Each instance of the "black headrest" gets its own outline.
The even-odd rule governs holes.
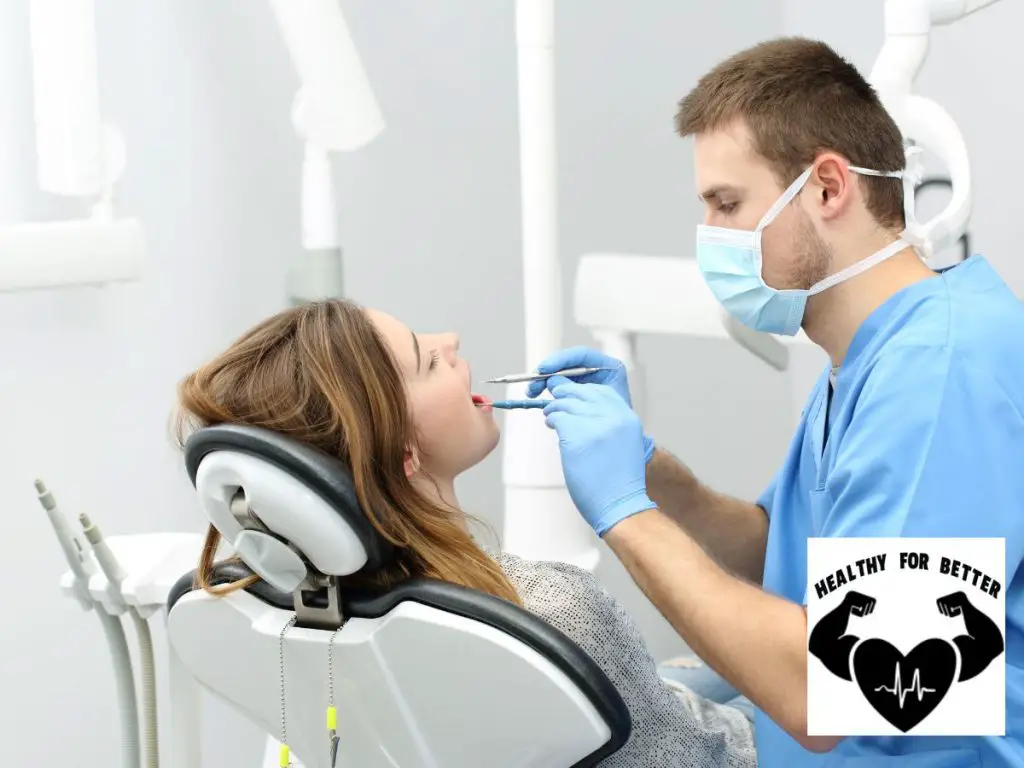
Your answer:
[[[350,471],[341,461],[305,444],[276,432],[245,425],[222,424],[199,429],[188,438],[184,451],[186,468],[193,486],[201,462],[205,456],[216,451],[242,452],[270,463],[303,483],[337,511],[351,528],[367,552],[368,560],[363,570],[372,571],[390,562],[394,556],[394,547],[379,534],[366,517],[359,503]]]
[[[563,633],[533,614],[503,599],[462,586],[431,579],[417,578],[402,582],[386,592],[376,593],[363,590],[348,590],[342,592],[342,610],[345,617],[371,619],[383,617],[402,602],[411,601],[486,624],[518,640],[540,654],[564,673],[590,701],[611,730],[609,743],[569,768],[590,768],[622,747],[630,736],[632,725],[630,713],[621,695],[598,664]],[[258,581],[245,590],[269,605],[289,612],[295,609],[292,595],[276,589],[263,581]],[[231,583],[252,575],[252,570],[240,562],[228,561],[215,566],[211,579],[212,585]],[[194,570],[181,577],[171,589],[168,600],[168,611],[172,610],[179,599],[192,590],[195,574]]]

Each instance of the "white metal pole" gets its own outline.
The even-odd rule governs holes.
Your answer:
[[[562,295],[560,265],[558,257],[558,230],[554,39],[554,0],[518,0],[516,8],[518,59],[518,93],[520,144],[523,275],[525,314],[526,371],[559,347],[562,335]]]
[[[517,0],[516,20],[521,179],[521,200],[526,369],[532,369],[546,356],[557,350],[562,342],[562,294],[557,225],[557,177],[553,0]],[[592,570],[598,563],[597,538],[577,512],[566,489],[555,434],[535,412],[511,412],[505,415],[503,470],[505,501],[503,545],[507,551],[528,559],[564,561]],[[507,387],[506,396],[514,400],[525,396],[525,384],[514,384]]]

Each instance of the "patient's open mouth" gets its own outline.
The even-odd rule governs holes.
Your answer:
[[[476,393],[472,393],[471,396],[472,402],[477,406],[488,406],[491,404],[491,400],[484,396]]]

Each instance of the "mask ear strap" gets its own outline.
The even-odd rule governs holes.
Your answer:
[[[791,184],[771,207],[762,218],[757,226],[757,230],[760,231],[769,225],[779,214],[795,197],[806,183],[812,172],[813,166],[807,169],[796,179]]]

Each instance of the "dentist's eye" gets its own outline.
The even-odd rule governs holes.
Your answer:
[[[436,366],[439,359],[439,353],[436,349],[431,352],[431,357],[428,366],[428,370],[433,370]]]
[[[738,205],[738,203],[727,203],[721,204],[718,208],[719,212],[726,214],[730,214],[734,212]]]

